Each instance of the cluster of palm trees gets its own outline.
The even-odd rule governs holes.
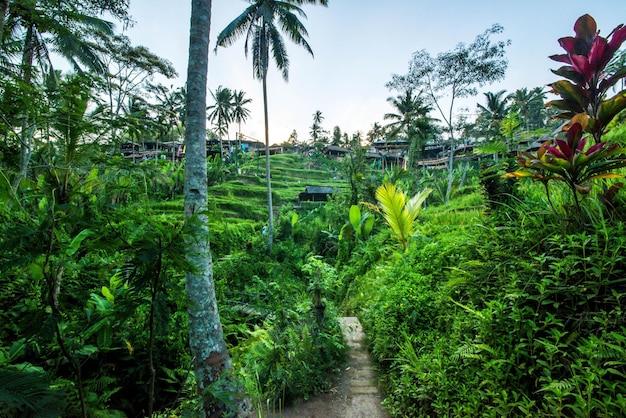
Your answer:
[[[229,125],[234,122],[238,124],[237,138],[240,139],[241,129],[241,124],[249,118],[251,112],[245,106],[253,100],[245,97],[245,92],[230,89],[220,85],[211,94],[215,103],[207,108],[209,112],[207,116],[208,120],[216,126],[215,131],[220,139],[220,155],[222,155],[223,148],[222,143],[222,139],[225,135],[228,139]]]
[[[479,113],[473,130],[475,135],[484,137],[488,139],[497,139],[506,136],[506,124],[503,128],[503,121],[513,113],[519,117],[525,131],[528,132],[545,126],[547,115],[544,108],[544,104],[546,93],[541,86],[532,89],[522,88],[517,90],[513,93],[507,95],[505,89],[495,93],[491,92],[484,93],[486,100],[486,104],[477,104]]]

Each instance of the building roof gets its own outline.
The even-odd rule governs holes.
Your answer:
[[[305,189],[305,192],[309,194],[333,194],[334,190],[334,188],[329,186],[311,186],[307,185]]]

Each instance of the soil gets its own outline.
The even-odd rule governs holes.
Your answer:
[[[279,412],[268,412],[265,416],[269,418],[388,418],[389,416],[383,409],[381,404],[382,398],[376,385],[375,371],[372,367],[371,358],[363,344],[364,335],[361,324],[356,317],[347,317],[339,319],[349,348],[346,364],[341,374],[336,380],[332,389],[327,393],[319,394],[307,401],[298,402]]]

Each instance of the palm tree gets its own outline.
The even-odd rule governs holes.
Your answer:
[[[433,134],[435,130],[433,123],[435,119],[428,117],[428,113],[433,109],[430,105],[426,104],[424,99],[419,92],[416,96],[411,88],[407,88],[404,93],[395,97],[390,97],[386,100],[396,108],[397,113],[388,113],[384,115],[384,119],[395,121],[387,125],[390,137],[393,138],[403,134],[409,142],[409,160],[414,168],[419,156],[423,155],[425,146],[429,135]]]
[[[208,118],[212,123],[217,124],[217,132],[220,137],[220,156],[222,156],[223,149],[222,138],[224,135],[228,136],[228,128],[231,121],[232,123],[233,101],[233,93],[229,88],[225,88],[220,85],[216,90],[215,93],[211,92],[213,98],[215,102],[215,104],[206,108],[212,112],[208,114]]]
[[[186,123],[185,139],[186,145],[184,214],[188,232],[185,237],[186,245],[186,258],[192,267],[186,273],[186,293],[188,300],[189,341],[202,408],[202,417],[222,416],[227,407],[211,395],[211,389],[218,382],[229,383],[219,378],[232,369],[232,362],[223,338],[223,333],[217,305],[213,275],[213,267],[209,244],[208,218],[205,211],[208,199],[206,157],[206,98],[211,9],[211,0],[192,0],[188,68],[187,72]],[[236,416],[245,416],[242,412]]]
[[[266,175],[268,202],[268,251],[271,252],[273,239],[273,215],[269,151],[269,136],[267,94],[267,76],[271,50],[275,64],[282,73],[284,80],[288,80],[289,61],[281,31],[283,31],[292,42],[303,47],[313,56],[313,52],[305,38],[308,34],[298,16],[306,18],[306,13],[297,5],[306,4],[320,4],[327,7],[327,0],[251,0],[251,5],[228,25],[217,37],[216,46],[226,47],[232,45],[240,36],[245,34],[244,52],[247,56],[250,47],[252,52],[253,76],[262,82],[263,95],[265,135]]]
[[[385,136],[385,129],[379,122],[375,122],[372,126],[372,128],[367,132],[366,137],[367,141],[371,144],[372,144],[377,141],[383,139]]]
[[[2,39],[2,35],[3,33],[6,16],[9,6],[9,0],[0,0],[0,39]]]
[[[544,122],[544,103],[546,95],[542,87],[537,87],[530,90],[523,88],[517,90],[508,97],[512,102],[511,109],[519,114],[523,120],[524,125],[526,132],[529,132],[531,126],[538,128],[543,126]]]
[[[486,97],[487,101],[486,105],[478,104],[477,106],[480,112],[479,118],[483,120],[486,125],[485,130],[485,134],[490,138],[497,138],[500,134],[500,123],[509,112],[510,108],[508,104],[508,96],[505,96],[506,90],[502,90],[496,93],[490,92],[483,93]]]
[[[310,128],[310,132],[312,143],[314,147],[319,144],[319,146],[323,146],[325,142],[324,138],[325,132],[320,124],[323,122],[324,118],[321,111],[317,110],[313,115],[313,123]]]
[[[14,34],[22,33],[24,37],[22,43],[21,72],[19,76],[21,83],[28,88],[33,86],[35,76],[34,65],[36,60],[46,73],[53,74],[49,51],[49,46],[53,47],[55,52],[67,59],[78,71],[82,70],[81,64],[93,71],[101,73],[105,70],[104,65],[98,54],[99,52],[95,45],[88,40],[92,36],[108,37],[112,35],[112,23],[98,18],[91,14],[82,13],[77,10],[69,15],[63,10],[57,2],[35,0],[27,2],[13,2],[8,4],[8,18],[5,24]],[[32,152],[32,135],[34,131],[34,125],[29,110],[25,109],[22,116],[21,129],[20,168],[14,183],[15,187],[26,174]],[[68,19],[58,19],[58,16],[68,16]]]
[[[239,141],[241,140],[241,123],[246,121],[250,115],[250,110],[244,106],[248,104],[253,100],[249,98],[245,98],[245,91],[233,91],[233,101],[232,118],[234,122],[237,122],[238,126],[237,138],[236,143],[235,160],[236,170],[238,170],[238,163],[237,159],[239,152],[241,148]]]

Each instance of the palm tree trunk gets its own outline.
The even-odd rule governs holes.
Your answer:
[[[3,30],[7,12],[9,4],[9,0],[0,0],[0,39],[2,39]]]
[[[28,171],[32,150],[33,127],[30,126],[29,113],[29,109],[22,109],[23,113],[21,122],[20,145],[20,160],[19,171],[14,181],[14,187],[16,190],[21,180],[25,177]],[[32,23],[28,28],[26,34],[22,59],[22,81],[26,86],[30,86],[32,82],[32,69],[34,58],[34,29]]]
[[[265,145],[266,167],[266,179],[268,202],[268,213],[269,211],[267,236],[268,238],[268,253],[271,253],[273,242],[273,208],[272,199],[271,178],[270,163],[269,140],[268,117],[267,94],[267,86],[266,81],[267,75],[267,71],[264,71],[262,82],[263,90],[264,111],[265,133]]]
[[[184,200],[184,213],[188,230],[185,236],[187,260],[196,268],[186,273],[186,292],[188,303],[189,342],[202,409],[202,417],[220,417],[227,410],[226,406],[211,395],[210,388],[218,379],[227,387],[232,384],[221,375],[232,369],[232,363],[225,344],[217,305],[213,275],[213,267],[210,251],[208,218],[204,212],[207,205],[206,136],[206,104],[208,57],[211,13],[211,0],[192,0],[189,54],[187,80],[187,113]]]

